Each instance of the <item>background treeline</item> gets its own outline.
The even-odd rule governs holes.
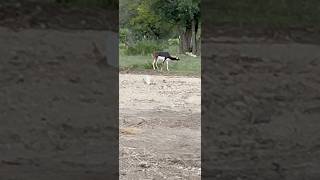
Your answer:
[[[124,48],[127,48],[127,54],[148,54],[155,50],[162,50],[169,46],[177,45],[176,52],[181,53],[191,52],[194,54],[200,54],[200,25],[201,21],[200,14],[200,0],[120,0],[120,40]]]

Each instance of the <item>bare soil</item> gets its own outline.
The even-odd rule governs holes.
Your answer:
[[[200,112],[201,108],[201,98],[200,94],[201,84],[200,78],[148,75],[126,74],[120,74],[120,150],[120,179],[200,179],[201,151],[201,116]]]
[[[243,180],[299,180],[303,179],[315,180],[320,178],[320,136],[319,132],[320,124],[319,120],[320,114],[320,46],[315,43],[301,43],[293,41],[277,41],[268,39],[264,37],[256,38],[224,36],[207,39],[202,46],[205,50],[202,54],[203,71],[202,84],[203,93],[202,110],[202,163],[202,173],[207,179],[228,180],[232,179]]]
[[[84,8],[86,7],[69,7],[58,4],[50,3],[44,1],[18,0],[12,0],[8,1],[0,1],[0,24],[2,27],[6,27],[16,31],[20,31],[24,29],[45,29],[68,30],[101,30],[118,31],[118,11],[114,8],[111,7],[107,9],[92,7]]]
[[[95,55],[92,43],[96,43],[102,53],[105,48],[106,31],[64,31],[27,29],[16,32],[6,28],[0,28],[0,150],[0,179],[14,179],[18,180],[43,179],[79,180],[84,179],[110,179],[117,178],[118,160],[116,151],[118,142],[116,138],[118,134],[118,89],[113,87],[118,81],[118,71],[105,65]]]

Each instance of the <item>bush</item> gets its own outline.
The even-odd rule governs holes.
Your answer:
[[[121,43],[126,43],[128,39],[129,33],[130,33],[128,29],[120,28],[119,31],[119,39]]]
[[[125,49],[126,48],[125,45],[126,44],[120,43],[119,44],[119,49]]]
[[[179,45],[179,39],[170,39],[169,38],[168,43],[170,46],[175,46]]]
[[[124,53],[127,55],[150,55],[155,51],[160,51],[167,48],[168,47],[167,43],[153,41],[147,40],[141,40],[143,41],[139,41],[132,45],[127,48]]]

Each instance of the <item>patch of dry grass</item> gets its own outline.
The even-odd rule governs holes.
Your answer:
[[[141,132],[141,129],[129,127],[125,128],[120,128],[120,134],[125,135],[135,135]]]

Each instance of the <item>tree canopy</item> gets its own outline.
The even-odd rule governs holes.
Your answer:
[[[180,51],[183,52],[191,51],[196,52],[196,35],[199,28],[200,18],[200,0],[132,0],[134,1],[126,0],[122,0],[120,3],[120,27],[129,29],[136,38],[161,39],[172,37],[180,38]]]
[[[198,0],[156,0],[155,2],[154,0],[153,8],[157,13],[159,15],[167,21],[169,21],[176,24],[176,23],[181,26],[186,26],[186,25],[191,23],[192,19],[196,19],[199,20],[200,16],[200,1]]]

